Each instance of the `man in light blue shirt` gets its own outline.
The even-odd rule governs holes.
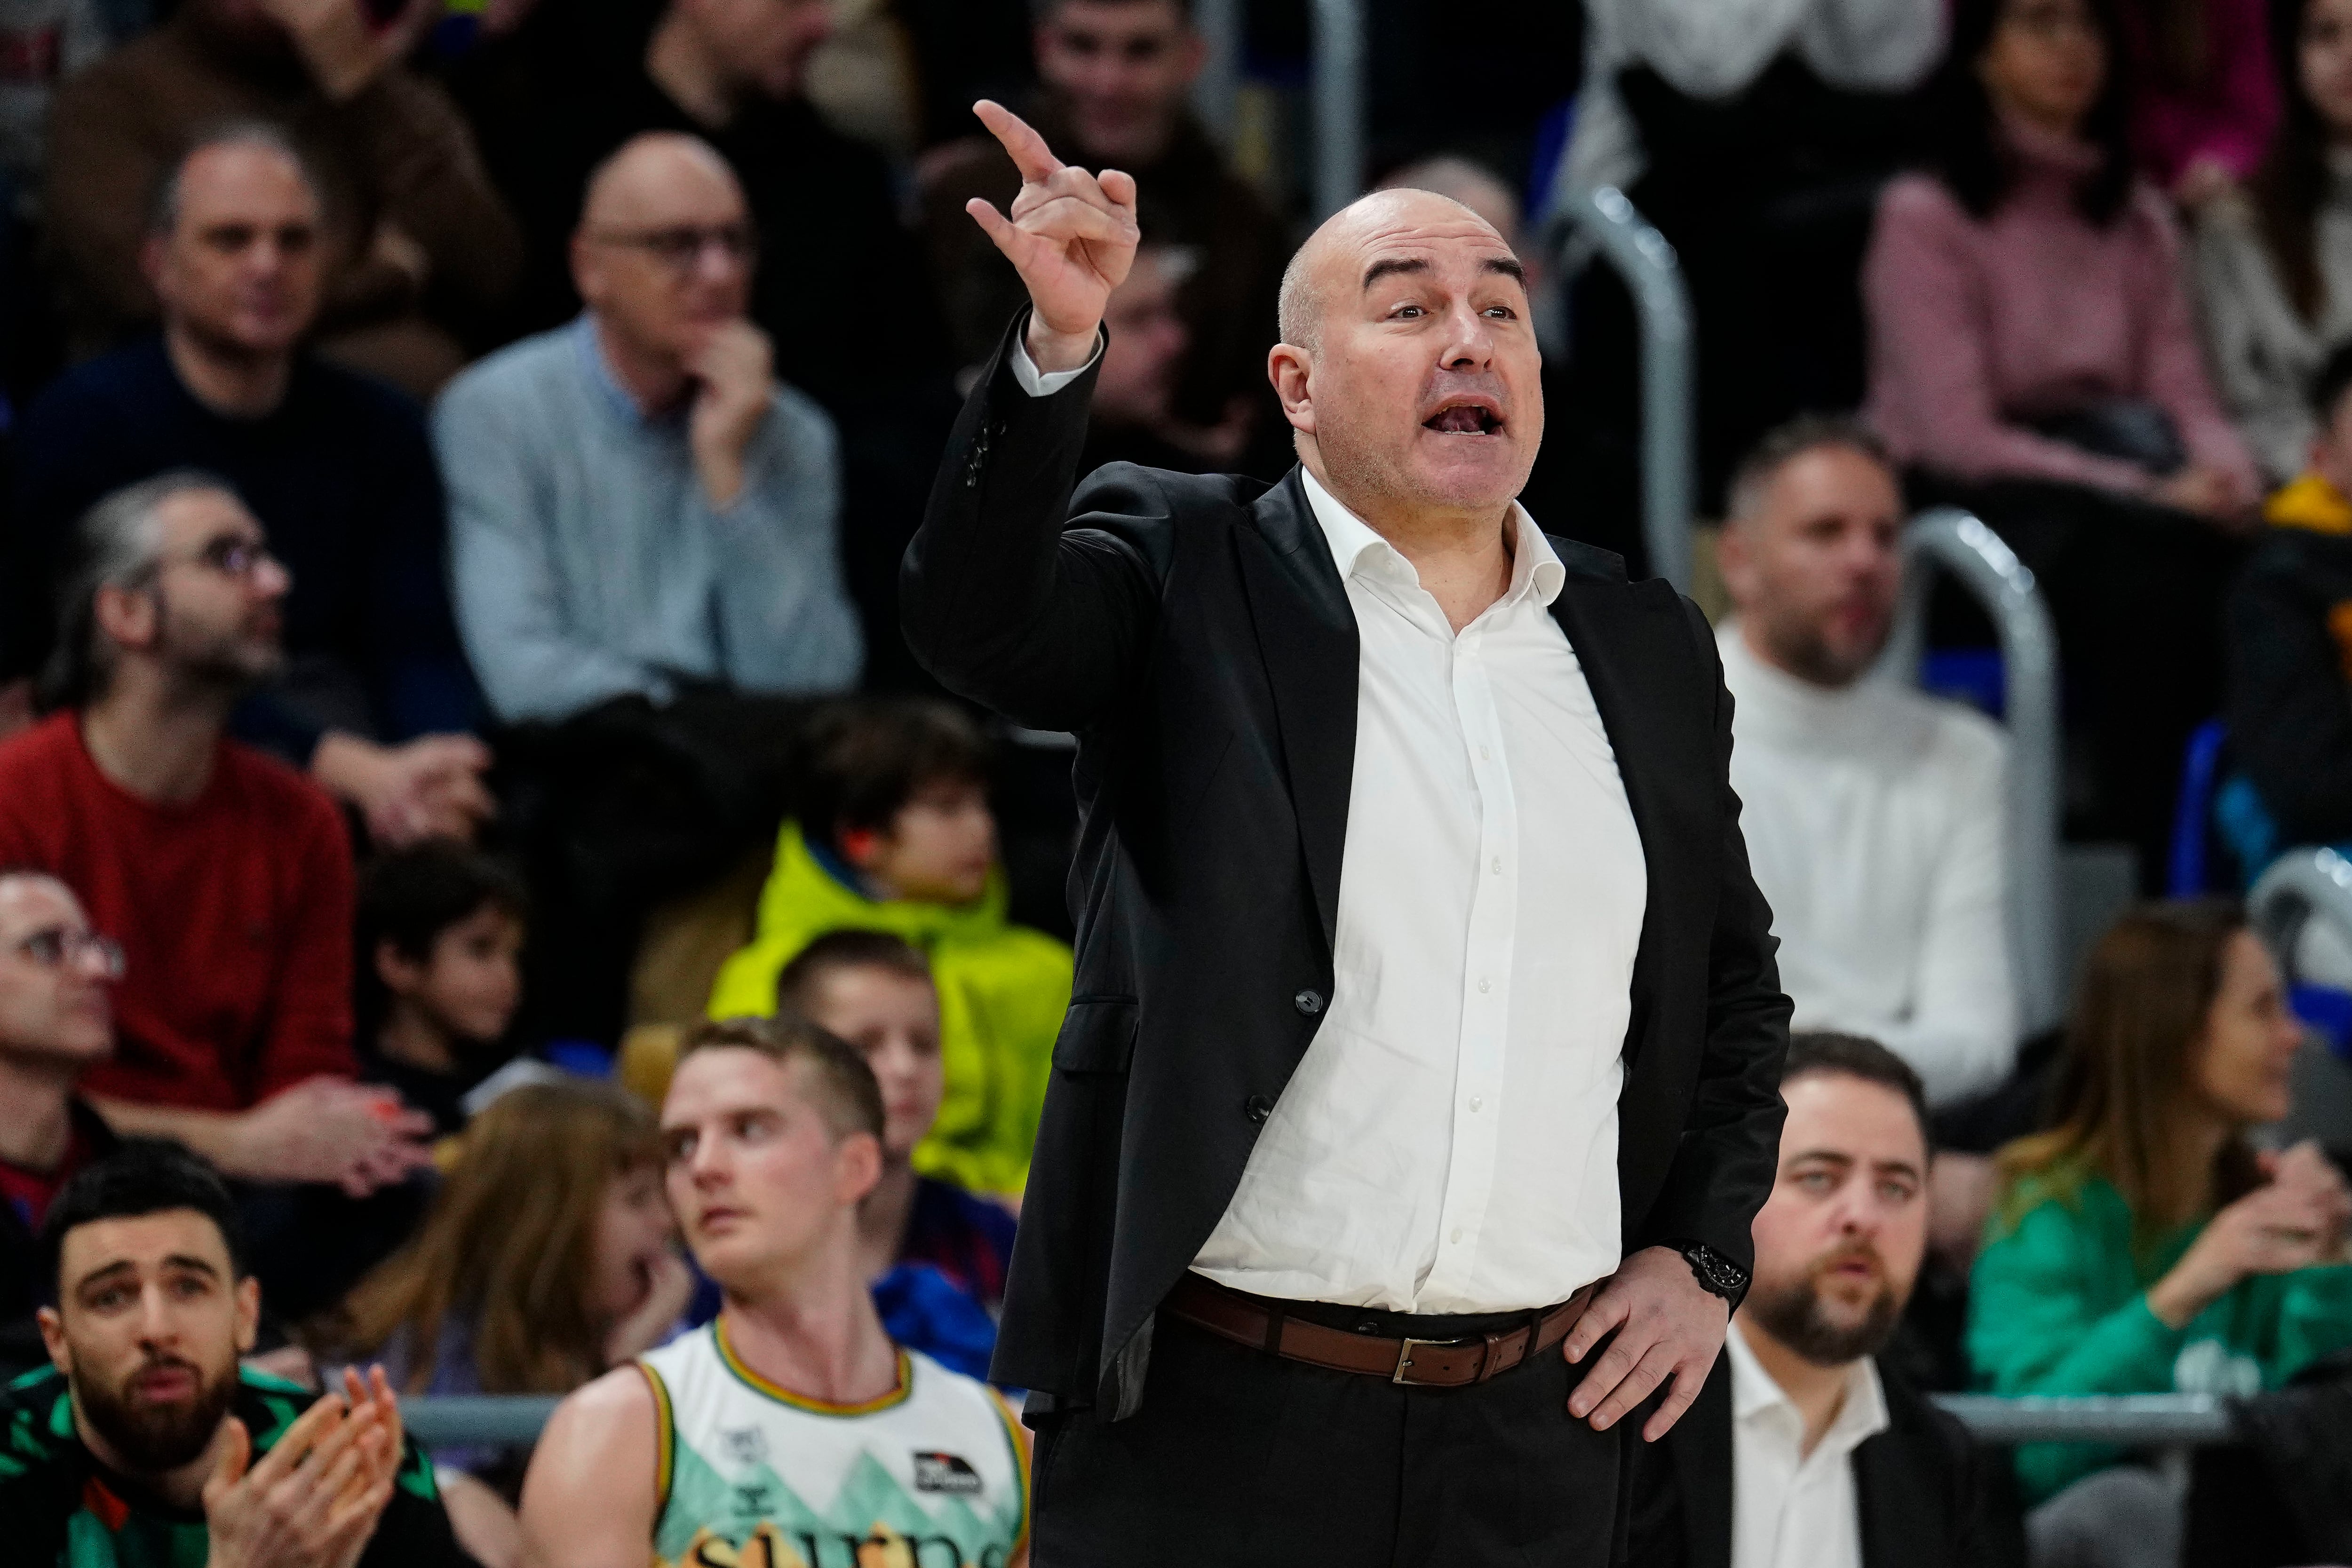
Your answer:
[[[773,380],[769,340],[746,319],[756,235],[733,172],[709,145],[686,135],[655,132],[628,142],[593,176],[571,260],[586,310],[570,325],[521,341],[477,365],[450,385],[435,410],[434,437],[447,484],[457,616],[469,655],[496,711],[506,722],[560,721],[615,697],[636,694],[662,706],[688,690],[808,696],[854,686],[863,661],[862,633],[843,584],[838,546],[839,465],[835,429],[812,400]]]

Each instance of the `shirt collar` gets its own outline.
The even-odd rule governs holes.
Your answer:
[[[1814,1449],[1815,1454],[1844,1455],[1890,1425],[1882,1385],[1873,1358],[1864,1355],[1848,1367],[1845,1395],[1839,1413]],[[1801,1414],[1748,1345],[1739,1324],[1735,1318],[1726,1337],[1726,1353],[1731,1363],[1734,1420],[1743,1424],[1772,1408],[1785,1409],[1793,1430],[1802,1432]]]
[[[1403,580],[1418,587],[1418,575],[1402,553],[1337,499],[1303,465],[1299,473],[1314,517],[1322,530],[1342,580],[1370,570],[1402,574]],[[1525,507],[1514,500],[1510,513],[1517,530],[1511,582],[1502,598],[1507,601],[1531,593],[1547,607],[1557,598],[1564,584],[1566,569]]]

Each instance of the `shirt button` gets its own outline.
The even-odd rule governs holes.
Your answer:
[[[1273,1108],[1273,1102],[1266,1096],[1254,1093],[1245,1100],[1244,1108],[1245,1115],[1254,1124],[1262,1124],[1267,1120]]]
[[[1492,873],[1496,874],[1501,874],[1503,868],[1501,858],[1497,856],[1493,858],[1490,863]]]
[[[1468,1102],[1469,1109],[1474,1113],[1481,1111],[1483,1107],[1483,1097],[1473,1095]]]
[[[1490,980],[1482,977],[1477,983],[1477,990],[1483,994],[1487,993],[1490,989]]]
[[[1451,1243],[1457,1245],[1461,1243],[1465,1233],[1459,1227],[1451,1231],[1449,1239]]]
[[[1482,761],[1489,759],[1490,754],[1488,747],[1482,745],[1479,748],[1479,756]]]
[[[1318,1016],[1324,1009],[1324,998],[1319,992],[1310,989],[1302,989],[1293,997],[1294,1007],[1300,1014],[1310,1017]]]

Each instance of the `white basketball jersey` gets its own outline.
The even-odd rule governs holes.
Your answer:
[[[1027,1537],[1029,1463],[1011,1411],[992,1389],[916,1353],[899,1349],[897,1386],[877,1400],[853,1406],[833,1405],[792,1394],[750,1370],[730,1348],[722,1318],[640,1358],[660,1411],[658,1506],[653,1549],[659,1568],[1005,1568]]]

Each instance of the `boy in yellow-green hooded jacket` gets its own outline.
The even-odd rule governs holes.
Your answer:
[[[917,1170],[979,1192],[1016,1196],[1024,1186],[1055,1036],[1069,1001],[1073,956],[1064,943],[1006,921],[1006,887],[995,862],[995,824],[985,797],[985,740],[963,714],[940,702],[852,703],[820,714],[811,726],[796,819],[782,825],[773,866],[761,893],[754,939],[722,966],[709,1007],[713,1018],[774,1013],[779,972],[817,936],[845,928],[896,934],[928,955],[940,996],[944,1097],[933,1133],[914,1153]]]

